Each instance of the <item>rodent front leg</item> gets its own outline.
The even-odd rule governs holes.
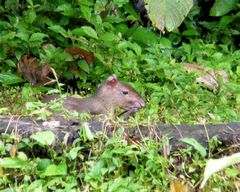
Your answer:
[[[129,117],[130,116],[131,116],[139,110],[139,108],[136,107],[132,108],[128,109],[130,110],[125,111],[119,115],[121,116],[125,119]]]

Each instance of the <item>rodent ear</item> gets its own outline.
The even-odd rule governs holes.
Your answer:
[[[109,77],[108,78],[106,82],[107,86],[112,87],[114,87],[117,83],[118,80],[117,79],[116,75],[114,74]]]

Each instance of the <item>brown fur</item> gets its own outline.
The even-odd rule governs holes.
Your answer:
[[[120,108],[124,109],[126,113],[131,115],[137,111],[145,105],[144,101],[140,95],[130,86],[117,80],[117,77],[114,75],[112,75],[101,85],[93,95],[93,96],[82,99],[76,98],[69,96],[63,99],[63,107],[70,111],[76,111],[80,113],[87,112],[94,114],[99,114],[114,113],[115,109]],[[49,102],[54,99],[59,98],[59,95],[50,95],[42,99],[43,102]]]

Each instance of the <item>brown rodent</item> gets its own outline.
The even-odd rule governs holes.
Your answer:
[[[117,79],[116,75],[111,75],[96,91],[92,96],[82,99],[76,98],[69,96],[63,99],[63,107],[70,111],[76,111],[80,113],[87,112],[94,114],[101,114],[114,113],[115,109],[120,108],[126,110],[121,114],[125,118],[131,115],[136,112],[141,108],[144,107],[145,103],[141,96],[130,86],[121,82]],[[54,99],[59,98],[59,95],[50,95],[42,99],[42,102],[49,102]]]

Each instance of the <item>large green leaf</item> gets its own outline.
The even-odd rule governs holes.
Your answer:
[[[172,1],[166,0],[145,0],[145,6],[148,12],[148,15],[154,26],[164,33],[165,29],[165,27],[168,31],[172,31],[178,27],[182,22],[192,7],[193,5],[193,0],[170,0]]]
[[[74,16],[78,13],[76,11],[70,3],[66,3],[59,5],[56,10],[61,12],[63,15],[68,16]]]
[[[1,158],[0,161],[0,167],[9,168],[25,168],[30,165],[28,162],[29,161],[24,161],[18,158],[11,158],[7,157],[5,158]]]
[[[237,0],[216,0],[213,6],[210,11],[210,16],[222,16],[226,14],[236,7],[237,5]]]
[[[49,176],[63,175],[67,175],[67,167],[66,163],[61,163],[58,165],[54,165],[56,164],[49,165],[46,169],[41,175],[42,177]]]
[[[138,43],[145,44],[145,45],[157,43],[160,39],[160,37],[155,33],[146,28],[144,28],[137,26],[138,27],[134,27],[130,28],[123,32],[126,36],[133,39]]]
[[[90,70],[89,66],[85,60],[79,60],[77,63],[80,68],[84,71],[88,73],[90,72]]]
[[[93,134],[90,129],[88,124],[87,123],[83,123],[81,126],[82,131],[84,139],[85,140],[93,140]]]
[[[38,33],[33,33],[30,38],[29,40],[30,42],[35,41],[43,41],[43,37],[44,38],[48,36],[46,34],[37,32]]]
[[[7,72],[4,72],[0,73],[0,83],[7,84],[14,84],[18,83],[23,82],[23,79],[22,79],[17,75],[13,73]]]
[[[98,37],[96,32],[92,27],[86,26],[85,26],[81,27],[81,28],[85,34],[86,35],[93,38],[98,39]]]
[[[205,148],[196,140],[193,138],[181,138],[180,141],[181,141],[188,144],[193,146],[201,155],[203,157],[205,157],[207,153]]]
[[[55,32],[60,34],[64,37],[67,37],[67,32],[66,31],[62,26],[58,25],[54,25],[47,28],[49,28],[49,29]]]
[[[38,132],[35,134],[31,135],[31,138],[35,140],[43,145],[50,145],[54,142],[55,138],[55,136],[53,132],[49,131],[41,131],[43,132]]]

